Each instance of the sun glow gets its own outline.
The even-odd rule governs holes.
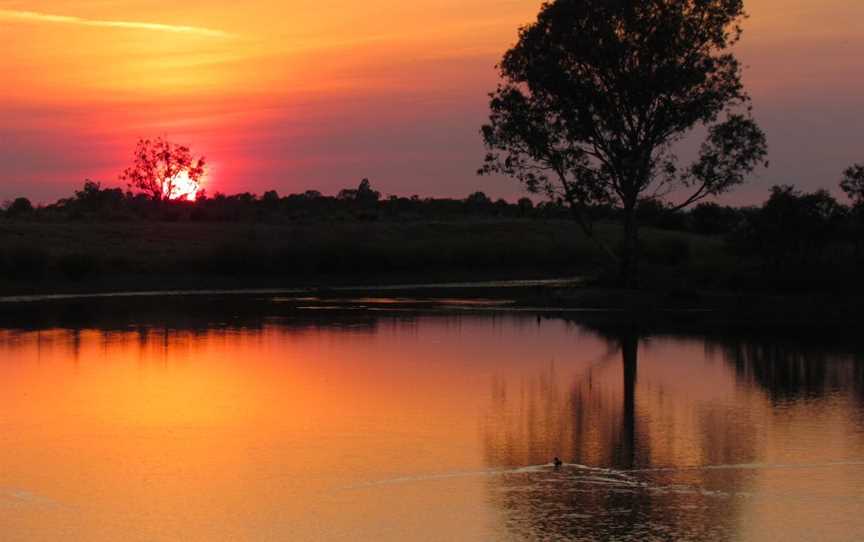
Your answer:
[[[201,183],[190,178],[188,171],[184,170],[177,175],[172,179],[166,180],[163,184],[163,192],[168,200],[182,201],[195,201],[199,193],[202,188]]]

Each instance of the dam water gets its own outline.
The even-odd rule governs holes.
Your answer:
[[[0,320],[0,540],[16,541],[553,540],[864,540],[864,355],[858,342],[786,331],[762,332],[588,323],[566,314],[509,312],[483,302],[428,309],[360,300],[336,305],[261,296],[250,299],[175,301],[82,300],[31,304],[19,316]]]

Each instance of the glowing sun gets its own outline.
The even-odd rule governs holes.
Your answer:
[[[201,183],[190,178],[188,171],[184,170],[171,179],[165,181],[163,185],[163,192],[168,200],[190,201],[195,201],[201,188]]]

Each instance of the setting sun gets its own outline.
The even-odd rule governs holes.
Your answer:
[[[171,180],[167,181],[163,184],[163,191],[166,198],[170,200],[191,201],[195,201],[198,194],[202,188],[201,183],[190,178],[188,171],[184,170]]]

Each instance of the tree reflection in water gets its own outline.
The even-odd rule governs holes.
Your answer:
[[[853,333],[838,340],[801,334],[720,333],[708,327],[682,333],[681,327],[648,330],[630,325],[575,325],[605,341],[606,351],[597,357],[597,339],[586,342],[560,321],[535,336],[515,331],[534,326],[535,317],[522,314],[481,316],[465,329],[484,331],[478,338],[459,332],[461,314],[437,313],[424,320],[422,307],[392,312],[339,309],[300,311],[294,306],[314,301],[215,297],[37,304],[0,310],[0,346],[17,355],[15,343],[37,335],[35,360],[69,348],[70,359],[87,370],[88,343],[99,332],[106,353],[128,340],[128,356],[140,365],[184,358],[184,351],[196,337],[250,356],[260,355],[262,337],[276,337],[277,352],[291,353],[296,364],[259,364],[204,356],[197,365],[168,364],[152,373],[155,382],[173,382],[184,405],[187,381],[170,380],[179,374],[213,385],[206,390],[226,391],[213,371],[240,368],[253,382],[299,383],[291,392],[260,396],[258,388],[246,398],[255,406],[269,397],[280,408],[255,410],[265,421],[275,411],[274,428],[296,420],[281,413],[305,409],[326,414],[340,431],[324,435],[344,434],[341,410],[330,408],[334,398],[347,398],[352,415],[365,405],[386,430],[346,440],[351,454],[387,435],[415,394],[426,400],[417,419],[405,417],[405,434],[414,434],[419,457],[435,462],[404,466],[406,472],[436,472],[438,458],[454,449],[453,470],[491,467],[489,478],[442,478],[489,495],[490,502],[466,497],[473,518],[488,512],[516,539],[665,540],[777,539],[777,532],[814,534],[825,539],[861,539],[857,519],[864,453],[864,365]],[[337,350],[343,362],[312,347],[307,364],[295,348],[307,329],[328,337],[365,336],[366,357],[353,350]],[[365,469],[383,458],[382,479],[400,461],[408,439],[399,436],[383,451],[357,460]],[[277,442],[287,434],[308,438],[309,427],[268,433],[257,426],[247,428],[256,439],[266,434]],[[447,338],[446,347],[430,353],[428,343],[417,342],[415,326],[436,332],[425,338]],[[283,450],[269,463],[280,475],[295,464]],[[275,516],[285,517],[285,505],[299,502],[274,491]],[[439,441],[429,438],[429,421],[446,419]],[[537,352],[521,340],[542,341],[567,338]],[[498,320],[514,325],[503,335],[486,333]],[[245,465],[250,456],[245,448],[225,464]],[[459,436],[453,433],[451,421],[472,418]],[[559,471],[546,466],[555,455],[568,462]],[[122,363],[88,364],[105,371],[124,367]],[[443,486],[441,502],[451,505],[452,486]],[[482,409],[478,449],[473,415]],[[365,384],[369,401],[357,401],[353,394]],[[802,463],[814,465],[818,470],[781,468]],[[537,370],[543,354],[558,360]],[[427,498],[430,484],[417,486],[417,494]],[[495,373],[488,399],[482,385]],[[515,345],[532,357],[521,364]],[[159,410],[172,422],[176,409]],[[427,501],[417,515],[429,519]],[[342,388],[316,383],[341,382]],[[825,521],[836,516],[848,523]],[[94,476],[106,472],[101,463]],[[427,363],[412,363],[417,355]]]
[[[737,538],[742,506],[747,506],[759,469],[750,467],[771,444],[771,436],[762,433],[776,421],[778,401],[831,401],[837,394],[864,397],[864,363],[853,354],[797,344],[790,340],[749,341],[736,338],[700,338],[708,364],[719,354],[725,363],[718,378],[728,382],[697,382],[690,394],[679,370],[682,360],[651,359],[648,366],[640,368],[640,356],[652,358],[652,338],[631,325],[595,330],[609,342],[610,353],[572,381],[561,383],[554,364],[513,390],[502,380],[493,381],[491,403],[483,425],[484,449],[489,466],[498,468],[545,464],[556,454],[573,461],[557,472],[545,467],[515,471],[490,481],[493,498],[499,505],[511,532],[519,538],[544,538],[644,540],[723,540]],[[732,389],[734,401],[703,393],[715,385]],[[864,449],[861,434],[853,437],[856,449]],[[678,337],[670,340],[683,344],[695,340]],[[844,412],[852,419],[860,410]],[[640,383],[642,373],[648,382]]]

